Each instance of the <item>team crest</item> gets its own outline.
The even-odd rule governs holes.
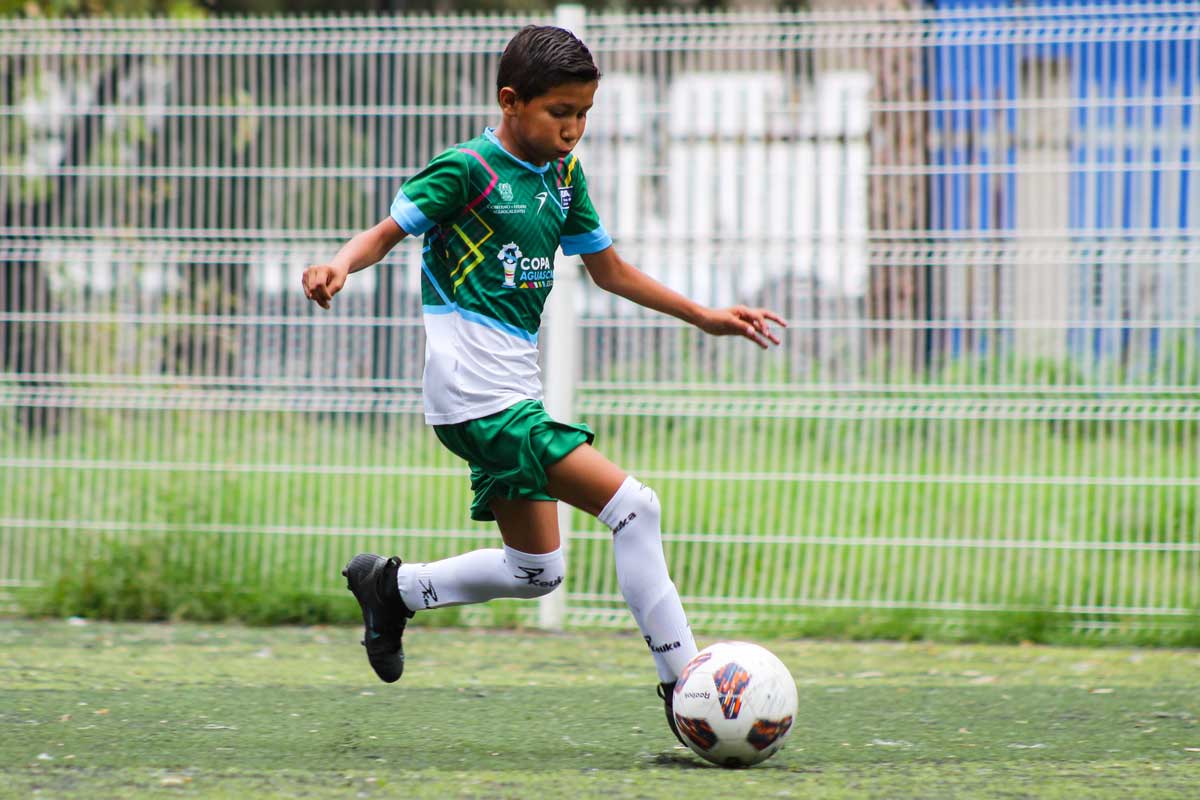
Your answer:
[[[573,187],[569,186],[560,186],[558,188],[560,205],[564,213],[568,213],[571,205],[573,191]]]
[[[513,190],[510,184],[505,182],[506,183],[500,183],[497,188],[502,201],[505,202],[511,202],[513,199]]]
[[[515,278],[517,265],[523,256],[519,246],[514,241],[502,246],[497,254],[497,258],[503,263],[504,279],[502,286],[512,289],[516,287]],[[502,188],[508,184],[501,184]],[[511,187],[508,192],[511,194]]]

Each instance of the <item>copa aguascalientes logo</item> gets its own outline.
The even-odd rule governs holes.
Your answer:
[[[515,276],[518,263],[523,256],[519,246],[515,242],[511,242],[502,246],[497,254],[497,258],[502,261],[504,272],[504,278],[502,286],[509,288],[515,288]]]
[[[553,266],[551,258],[544,256],[527,257],[523,254],[519,245],[513,241],[500,247],[496,257],[502,262],[504,273],[503,288],[532,289],[550,287],[553,283]]]

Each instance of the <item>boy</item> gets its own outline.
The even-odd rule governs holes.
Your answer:
[[[680,318],[713,335],[742,335],[763,347],[780,343],[767,322],[785,323],[773,312],[739,306],[722,310],[707,309],[666,288],[618,257],[589,199],[583,170],[571,151],[582,136],[600,74],[585,44],[561,28],[530,26],[521,30],[504,49],[497,74],[500,126],[441,153],[399,190],[388,217],[346,243],[330,264],[309,267],[302,276],[305,295],[325,309],[351,273],[378,262],[405,236],[423,234],[422,291],[427,342],[423,385],[425,416],[441,442],[471,465],[472,519],[497,521],[504,548],[478,550],[436,562],[412,564],[372,554],[357,554],[342,572],[362,609],[368,660],[382,681],[395,682],[403,672],[402,636],[408,619],[421,610],[506,597],[535,598],[554,590],[564,579],[555,500],[561,500],[597,517],[612,530],[618,583],[655,661],[669,726],[679,736],[671,711],[673,685],[697,649],[665,561],[661,542],[659,502],[654,492],[592,449],[593,434],[587,426],[553,421],[542,407],[536,342],[542,309],[553,282],[554,250],[580,255],[595,284],[641,305]]]

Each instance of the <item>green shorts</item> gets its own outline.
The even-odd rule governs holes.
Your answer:
[[[550,418],[540,401],[524,400],[496,414],[456,424],[434,426],[434,431],[444,446],[469,463],[474,497],[470,511],[471,518],[480,521],[495,520],[488,503],[495,497],[553,501],[557,499],[546,493],[547,479],[545,468],[557,462],[578,447],[594,441],[594,433],[587,425],[562,423]]]

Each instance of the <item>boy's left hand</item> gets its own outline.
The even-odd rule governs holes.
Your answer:
[[[768,324],[768,320],[787,328],[787,322],[774,312],[762,308],[757,309],[739,305],[723,309],[710,309],[698,326],[703,332],[713,335],[740,335],[759,345],[763,349],[768,348],[768,342],[779,346],[780,341]]]

